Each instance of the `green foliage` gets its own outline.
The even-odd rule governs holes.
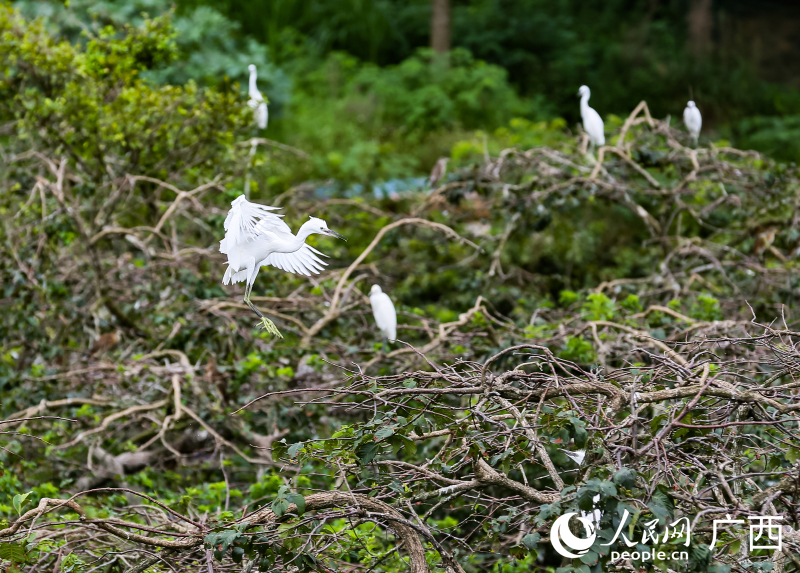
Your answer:
[[[22,508],[25,506],[27,498],[31,495],[31,492],[27,492],[29,493],[15,495],[12,500],[12,504],[18,515],[22,515]]]
[[[352,80],[353,90],[375,97],[381,123],[396,126],[413,134],[461,127],[472,129],[480,127],[504,125],[514,115],[524,113],[521,103],[508,83],[504,69],[474,59],[466,49],[456,49],[450,53],[448,65],[438,63],[431,49],[420,49],[418,53],[394,67],[380,68],[368,65],[355,74]]]
[[[636,471],[629,468],[622,468],[613,475],[613,479],[614,483],[627,489],[632,489],[635,485],[636,475]]]
[[[620,306],[626,310],[630,312],[641,312],[642,308],[639,297],[634,294],[629,294],[624,300],[620,302]]]
[[[564,306],[568,306],[580,299],[580,295],[574,291],[568,290],[562,290],[559,294],[559,303]]]
[[[595,321],[602,320],[608,321],[612,319],[616,311],[616,306],[614,302],[602,293],[592,293],[587,296],[586,302],[583,305],[583,310],[589,320]]]
[[[800,110],[800,96],[795,88],[763,80],[771,66],[770,57],[742,48],[775,34],[768,27],[769,15],[759,19],[723,4],[714,6],[715,33],[746,26],[742,42],[714,41],[712,53],[700,58],[693,54],[688,33],[686,4],[677,2],[654,4],[614,1],[599,3],[567,1],[521,0],[514,2],[471,0],[452,4],[452,45],[470,51],[477,58],[506,69],[513,84],[525,96],[538,99],[536,106],[554,115],[568,118],[571,125],[580,120],[574,92],[584,83],[593,88],[592,104],[602,114],[624,114],[644,98],[658,117],[679,117],[688,99],[696,99],[706,119],[705,126],[730,124],[723,130],[736,135],[739,147],[748,148],[751,144],[789,160],[797,160],[796,116]],[[186,12],[199,5],[213,6],[242,24],[243,30],[267,46],[273,58],[282,63],[295,57],[300,49],[324,56],[333,51],[341,51],[382,66],[396,65],[430,42],[431,3],[427,0],[412,0],[408,2],[341,0],[258,0],[236,1],[183,0],[179,3]],[[778,5],[761,7],[762,13],[779,15],[788,8]],[[783,65],[774,77],[792,77]]]
[[[721,320],[722,318],[722,311],[719,304],[719,300],[707,294],[702,294],[697,297],[696,301],[691,310],[690,315],[694,318],[706,321]]]
[[[569,336],[565,341],[565,346],[559,354],[562,358],[584,364],[596,362],[597,356],[591,343],[582,336]]]
[[[9,561],[13,564],[19,564],[27,562],[27,553],[23,544],[13,542],[4,542],[0,544],[0,558]]]
[[[268,59],[265,47],[252,38],[242,37],[240,30],[241,24],[231,20],[210,5],[190,9],[169,15],[173,26],[173,48],[169,59],[161,61],[159,66],[150,66],[142,73],[148,80],[160,84],[183,85],[192,80],[202,85],[222,85],[229,79],[239,81],[242,90],[247,90],[248,64],[257,65],[259,84],[263,93],[268,95],[271,117],[280,116],[291,97],[291,83],[286,74]],[[120,29],[127,25],[140,28],[149,16],[159,16],[170,11],[174,4],[166,0],[137,0],[126,2],[83,0],[71,0],[67,3],[21,0],[14,4],[26,16],[44,18],[49,27],[70,41],[79,40],[88,28],[95,34],[106,28]]]
[[[112,28],[104,28],[83,46],[68,44],[49,35],[41,22],[29,22],[4,7],[0,17],[0,59],[10,72],[0,80],[0,93],[3,97],[0,113],[8,121],[14,121],[21,141],[39,146],[42,151],[67,154],[88,177],[82,192],[88,195],[92,189],[101,188],[109,170],[116,175],[132,171],[156,177],[197,170],[222,158],[232,142],[232,132],[240,127],[247,117],[236,93],[226,86],[221,91],[201,90],[191,82],[184,87],[150,85],[140,77],[143,70],[155,68],[175,57],[173,31],[166,16],[144,21],[141,27],[126,26],[121,33]],[[126,158],[122,163],[108,163],[107,157]]]
[[[290,504],[296,504],[296,515],[302,515],[305,510],[305,499],[301,494],[289,492],[289,486],[281,485],[276,496],[271,505],[273,512],[280,517],[284,515],[289,507]]]

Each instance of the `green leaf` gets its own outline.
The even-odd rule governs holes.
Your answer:
[[[21,515],[22,509],[27,499],[31,494],[30,492],[23,494],[17,494],[13,497],[12,504],[15,510],[17,511],[18,515]]]
[[[272,503],[271,508],[275,514],[279,517],[284,515],[287,510],[289,506],[289,501],[284,498],[282,499],[277,499]]]
[[[415,441],[405,436],[401,436],[403,442],[403,446],[407,454],[411,456],[415,455],[417,451],[417,445]]]
[[[382,428],[375,433],[375,437],[378,441],[389,437],[394,434],[394,429],[389,427],[384,427],[386,428]]]
[[[27,558],[26,552],[24,548],[21,544],[14,542],[4,542],[0,544],[0,558],[16,564],[20,564],[25,562]]]
[[[636,476],[637,475],[635,470],[628,468],[622,468],[615,473],[613,477],[613,482],[618,485],[630,490],[634,488]]]
[[[653,494],[650,502],[646,505],[660,521],[664,521],[670,519],[674,511],[674,503],[672,499],[665,490],[667,489],[660,485]]]
[[[581,447],[585,447],[589,435],[587,431],[583,428],[575,428],[574,433],[574,439],[576,446]]]
[[[244,555],[244,549],[240,547],[234,547],[231,551],[231,557],[235,564],[241,563]]]
[[[597,563],[598,559],[598,554],[592,551],[588,551],[588,552],[581,556],[580,559],[582,562],[588,565],[593,565]]]
[[[535,550],[540,542],[540,534],[536,532],[534,533],[530,533],[525,535],[522,539],[522,541],[526,548],[530,550]]]
[[[617,496],[617,490],[613,482],[603,480],[600,485],[600,493],[605,496],[612,497]]]
[[[371,442],[360,445],[357,449],[355,453],[359,460],[362,465],[368,464],[373,460],[380,449],[380,445],[374,442]]]
[[[294,444],[288,448],[288,454],[290,458],[295,458],[300,450],[304,447],[304,443],[303,442],[299,442]]]
[[[223,553],[223,554],[231,544],[235,542],[237,538],[240,535],[238,531],[234,529],[228,529],[222,531],[210,533],[205,537],[204,541],[210,546]]]
[[[297,511],[298,515],[302,515],[305,511],[305,500],[304,496],[298,493],[286,493],[286,498],[289,502],[294,503],[297,507]]]

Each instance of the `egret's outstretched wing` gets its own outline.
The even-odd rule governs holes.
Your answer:
[[[282,270],[306,276],[313,274],[319,274],[327,264],[315,255],[326,256],[306,243],[298,250],[291,253],[272,253],[260,264],[274,266]]]
[[[240,195],[232,203],[232,207],[229,212],[224,223],[225,237],[220,243],[220,252],[231,255],[237,246],[251,241],[263,233],[270,231],[278,233],[291,233],[289,227],[281,219],[282,215],[277,215],[270,212],[279,209],[275,207],[264,206],[247,201],[244,195]]]
[[[370,296],[370,300],[375,320],[377,325],[385,337],[393,343],[396,339],[396,329],[397,321],[396,312],[392,301],[386,293],[380,292]]]

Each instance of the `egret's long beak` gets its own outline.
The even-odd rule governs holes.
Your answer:
[[[329,235],[338,238],[347,242],[347,239],[342,235],[330,229],[325,229],[324,232]]]

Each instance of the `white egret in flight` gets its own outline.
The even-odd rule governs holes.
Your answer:
[[[315,255],[326,256],[304,242],[312,234],[324,234],[346,240],[343,236],[329,229],[324,220],[313,217],[303,224],[295,236],[279,215],[270,212],[279,208],[248,202],[243,194],[234,200],[224,223],[225,237],[220,243],[220,252],[228,256],[228,266],[223,278],[224,285],[246,281],[244,301],[261,319],[261,327],[274,335],[282,337],[275,325],[260,312],[249,300],[254,282],[261,266],[271,265],[286,271],[308,276],[319,273],[326,264]]]
[[[260,129],[266,129],[268,121],[268,110],[266,101],[260,92],[257,87],[257,75],[256,66],[252,64],[248,66],[250,72],[249,83],[249,95],[248,106],[254,110],[254,117],[257,124]]]
[[[702,126],[702,116],[694,101],[689,101],[683,115],[684,122],[693,140],[694,146],[697,146],[699,134]]]
[[[604,124],[602,119],[598,113],[587,104],[591,96],[590,89],[584,85],[579,88],[578,96],[581,96],[580,106],[580,110],[584,129],[589,137],[591,146],[591,150],[595,147],[599,147],[605,144],[604,129]]]
[[[575,452],[561,448],[559,448],[564,454],[578,465],[582,465],[584,459],[586,455],[586,450],[582,449],[574,451]]]
[[[396,332],[397,318],[395,308],[389,296],[383,292],[379,285],[372,285],[370,292],[370,300],[375,321],[383,336],[383,343],[385,348],[387,340],[393,343],[396,339]]]

